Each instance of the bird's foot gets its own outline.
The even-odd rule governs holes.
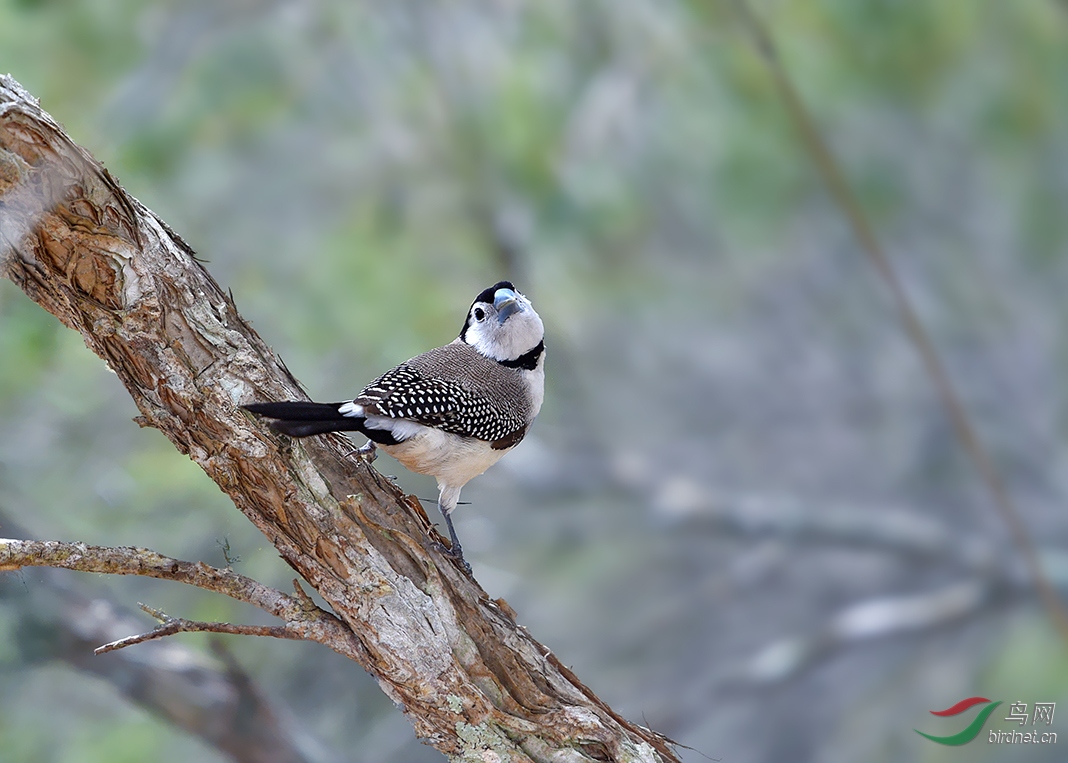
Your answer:
[[[377,457],[377,448],[375,442],[369,439],[365,445],[355,450],[354,453],[361,458],[368,464],[373,463]]]
[[[454,542],[452,546],[450,547],[438,541],[433,541],[432,546],[448,558],[457,562],[462,570],[468,575],[472,575],[472,569],[470,565],[463,556],[462,548],[459,544]]]

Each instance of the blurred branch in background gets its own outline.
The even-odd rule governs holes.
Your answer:
[[[935,586],[915,594],[883,595],[854,603],[827,616],[826,625],[805,636],[782,638],[762,649],[723,680],[740,684],[768,684],[788,679],[843,650],[864,642],[938,628],[1010,602],[1017,604],[1036,593],[1030,572],[1003,554],[1001,546],[978,535],[963,534],[932,517],[912,511],[882,507],[812,507],[790,496],[725,496],[706,491],[684,477],[668,481],[653,501],[657,511],[667,522],[689,528],[742,537],[755,542],[776,541],[794,549],[806,545],[821,545],[829,549],[865,549],[898,557],[905,566],[921,563],[970,577],[947,586]],[[1054,587],[1068,592],[1068,550],[1052,545],[1036,549]]]
[[[755,686],[775,684],[792,678],[839,651],[873,639],[892,637],[945,626],[974,615],[993,598],[989,586],[980,581],[962,581],[939,589],[908,596],[888,596],[859,602],[833,614],[824,627],[808,635],[782,638],[762,649],[750,659],[726,671],[722,679],[726,685]]]
[[[734,5],[752,36],[757,50],[769,68],[790,119],[799,133],[802,143],[835,201],[848,221],[861,247],[871,260],[890,293],[906,332],[916,348],[943,404],[956,436],[974,464],[994,503],[1011,533],[1017,549],[1027,564],[1041,598],[1064,640],[1068,643],[1068,612],[1045,572],[1026,525],[1001,476],[976,430],[934,344],[906,292],[890,259],[883,250],[860,204],[845,178],[836,159],[826,144],[791,79],[768,28],[745,0],[733,0]]]
[[[213,640],[214,661],[176,642],[146,644],[137,650],[100,657],[93,653],[94,648],[140,629],[142,620],[71,575],[47,569],[35,571],[29,581],[17,575],[0,575],[0,601],[13,619],[14,645],[26,665],[59,659],[76,669],[110,682],[124,696],[170,723],[198,737],[238,763],[308,763],[333,757],[310,752],[318,746],[307,733],[297,733],[293,726],[292,713],[280,707],[239,664],[221,641]],[[6,535],[26,535],[5,516],[0,515],[0,526]]]

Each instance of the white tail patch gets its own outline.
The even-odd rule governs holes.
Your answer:
[[[340,406],[338,410],[341,415],[348,417],[364,417],[364,407],[354,402],[348,402]]]

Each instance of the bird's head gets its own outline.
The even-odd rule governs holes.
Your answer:
[[[543,323],[529,300],[508,281],[501,281],[480,293],[472,303],[459,338],[484,356],[502,362],[516,361],[530,353],[542,344],[544,337]]]

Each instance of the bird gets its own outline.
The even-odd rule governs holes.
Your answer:
[[[435,545],[470,573],[450,515],[457,506],[462,488],[473,478],[479,476],[522,441],[539,412],[544,399],[545,349],[543,322],[528,298],[504,279],[479,293],[471,304],[458,338],[410,359],[375,378],[353,400],[329,404],[301,401],[251,403],[241,407],[267,420],[275,432],[298,438],[333,432],[358,431],[370,439],[366,447],[373,453],[376,445],[414,473],[435,476],[439,490],[437,505],[449,532],[451,546]]]

